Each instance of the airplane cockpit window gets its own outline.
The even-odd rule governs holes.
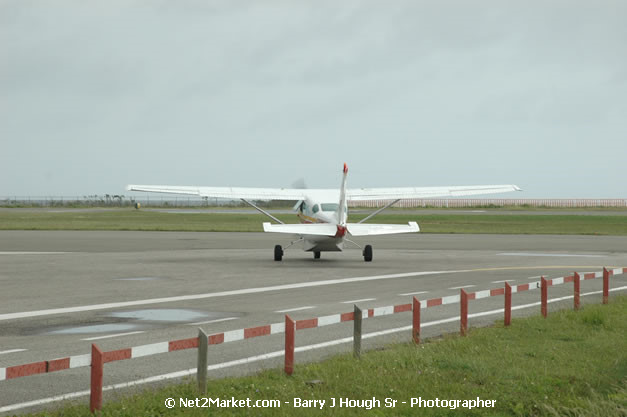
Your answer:
[[[318,204],[317,204],[315,206],[314,204],[312,211],[314,212],[312,213],[316,213],[318,212],[320,208]]]
[[[321,204],[322,211],[327,212],[334,212],[338,210],[339,205],[336,203],[325,203]]]

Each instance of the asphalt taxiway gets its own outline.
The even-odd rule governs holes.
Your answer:
[[[360,244],[373,243],[374,261],[365,264],[359,249],[348,248],[344,253],[324,253],[319,261],[296,246],[287,250],[282,263],[272,261],[273,244],[288,242],[280,236],[258,233],[96,232],[34,231],[0,231],[0,367],[89,353],[91,344],[96,342],[104,351],[196,336],[198,326],[210,333],[281,322],[286,314],[299,319],[352,311],[354,303],[365,309],[410,302],[413,294],[423,299],[459,294],[460,288],[475,291],[503,286],[504,280],[516,285],[538,280],[540,275],[555,277],[577,272],[598,271],[604,266],[627,266],[627,237],[527,235],[402,235],[358,240]],[[36,408],[59,402],[41,400],[75,392],[78,401],[87,402],[84,392],[89,386],[89,367],[71,370],[0,381],[0,411],[17,413],[34,409],[24,405],[29,402]],[[210,347],[209,363],[215,365],[212,375],[241,374],[281,365],[281,355],[259,356],[281,350],[283,339],[280,334]],[[165,380],[195,366],[195,350],[191,350],[106,364],[105,385],[121,384],[163,375]],[[297,362],[319,359],[332,353],[350,350],[350,343],[338,341],[351,335],[352,323],[297,332],[297,346],[319,346],[297,354]],[[400,328],[411,323],[410,313],[364,321],[364,333]],[[426,323],[459,316],[458,304],[426,309],[422,319]],[[365,340],[366,348],[409,338],[409,331],[401,330]],[[470,313],[478,313],[502,308],[502,296],[473,302]],[[514,305],[531,304],[539,300],[539,290],[514,295]],[[424,327],[426,336],[457,330],[458,322]],[[572,295],[572,285],[552,286],[549,297]],[[496,313],[470,319],[473,326],[491,323],[501,316]],[[601,290],[599,279],[582,282],[582,293]],[[627,276],[612,277],[612,288],[627,286]],[[539,308],[532,306],[515,311],[517,315],[536,314]],[[572,301],[551,304],[551,308],[569,307]],[[583,303],[599,301],[598,295],[583,298]]]

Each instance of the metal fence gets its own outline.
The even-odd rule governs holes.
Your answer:
[[[0,196],[0,206],[9,207],[72,207],[76,206],[85,207],[129,207],[139,203],[144,207],[196,207],[219,206],[239,206],[241,202],[229,200],[209,198],[178,196],[158,196],[142,195],[140,199],[134,196],[114,195],[95,195],[91,196]]]
[[[118,207],[133,206],[136,202],[145,207],[191,207],[226,206],[239,206],[243,204],[238,200],[181,196],[157,196],[143,195],[139,198],[135,196],[110,195],[77,196],[0,196],[0,206],[9,207],[63,207],[82,206],[105,207]],[[627,199],[482,199],[443,198],[439,199],[408,199],[397,202],[393,207],[404,208],[458,208],[481,207],[511,207],[586,208],[605,207],[623,208],[627,207]],[[392,201],[378,200],[379,201],[349,201],[349,207],[381,208]],[[291,207],[293,203],[277,204]],[[262,206],[268,206],[261,201]],[[275,201],[271,206],[277,206]]]

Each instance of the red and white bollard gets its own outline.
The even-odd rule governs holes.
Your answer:
[[[93,414],[97,410],[102,410],[102,399],[103,377],[103,367],[104,363],[103,352],[94,344],[92,344],[91,363],[91,381],[90,404],[90,410]]]
[[[295,321],[291,319],[287,314],[285,317],[285,361],[284,370],[287,375],[292,375],[294,367],[294,359],[295,337]]]
[[[548,317],[547,316],[547,307],[548,291],[548,287],[546,279],[542,276],[541,279],[541,313],[544,318]]]
[[[415,344],[420,344],[420,325],[421,327],[420,320],[421,322],[420,313],[421,305],[419,300],[415,297],[413,297],[413,310],[412,337]]]
[[[466,336],[467,332],[468,314],[468,296],[466,292],[461,288],[460,301],[460,332],[462,336]]]
[[[580,306],[580,276],[576,271],[574,274],[574,308],[575,310],[579,310]]]
[[[511,323],[511,304],[512,290],[510,285],[506,281],[505,285],[504,304],[504,325],[508,327]]]
[[[608,304],[609,300],[609,272],[604,266],[603,271],[603,304]]]

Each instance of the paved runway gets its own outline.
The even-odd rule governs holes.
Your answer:
[[[296,247],[288,250],[281,264],[271,260],[274,243],[287,244],[285,237],[259,233],[100,232],[0,231],[0,367],[89,353],[91,343],[96,343],[105,351],[196,336],[198,326],[211,333],[284,321],[285,311],[296,320],[352,311],[354,302],[365,309],[410,302],[412,292],[422,299],[459,294],[460,286],[472,291],[502,287],[504,279],[515,285],[538,280],[538,276],[558,277],[576,271],[598,271],[604,266],[627,266],[627,237],[495,235],[405,235],[359,240],[360,244],[373,243],[374,262],[364,263],[359,249],[349,249],[342,253],[323,253],[320,261]],[[0,411],[8,412],[11,405],[89,389],[89,367],[0,381]],[[212,376],[249,373],[263,368],[280,366],[281,356],[258,361],[257,355],[282,350],[282,334],[210,347],[209,363],[217,365]],[[196,351],[191,350],[112,363],[105,366],[105,385],[122,383],[194,368]],[[297,347],[328,342],[351,336],[352,322],[297,332]],[[364,321],[364,333],[411,325],[410,312]],[[338,343],[296,354],[297,364],[351,349],[350,343]],[[457,316],[459,305],[428,308],[423,315],[423,323]],[[365,340],[366,348],[410,338],[409,331],[401,331]],[[474,313],[502,308],[502,296],[473,302],[469,312]],[[457,321],[424,328],[427,337],[458,329]],[[514,295],[514,306],[539,301],[539,290]],[[549,298],[572,294],[572,286],[567,284],[550,288]],[[471,325],[489,324],[502,316],[495,314],[471,319]],[[600,280],[582,282],[582,293],[601,290]],[[627,286],[627,277],[623,275],[612,278],[612,288]],[[229,366],[219,364],[250,357],[248,364]],[[538,313],[537,306],[516,311],[517,315]],[[583,298],[583,303],[599,302],[598,295]],[[572,301],[551,304],[552,309],[571,305]],[[34,409],[17,405],[12,414]],[[83,394],[76,401],[88,402]],[[117,394],[108,392],[104,400]]]

